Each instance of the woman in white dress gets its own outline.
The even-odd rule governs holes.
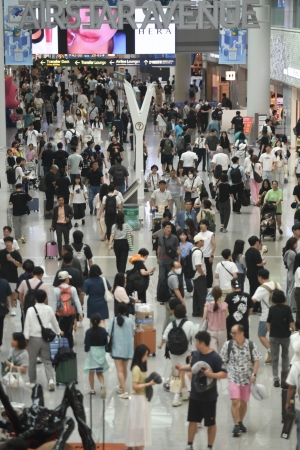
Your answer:
[[[85,225],[85,215],[86,205],[88,202],[88,196],[87,189],[85,185],[81,184],[81,176],[76,174],[74,184],[69,187],[70,193],[70,206],[73,206],[75,223],[73,226],[78,227],[77,220],[82,220],[82,225]]]
[[[76,113],[76,116],[74,118],[76,129],[77,132],[81,135],[82,135],[84,128],[84,121],[80,112],[80,110],[79,109]]]
[[[96,116],[94,121],[92,125],[92,127],[94,142],[96,145],[101,145],[103,142],[101,138],[101,133],[103,129],[103,125],[98,116]]]
[[[62,118],[62,129],[65,133],[66,132],[68,128],[67,127],[67,123],[72,125],[74,124],[74,120],[71,114],[70,115],[70,111],[66,111]]]

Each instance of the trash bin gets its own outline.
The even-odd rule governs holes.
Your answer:
[[[137,204],[124,204],[123,211],[124,215],[125,223],[128,223],[133,230],[138,230],[140,229],[139,218],[139,205]]]

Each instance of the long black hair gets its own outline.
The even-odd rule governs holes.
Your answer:
[[[100,314],[96,313],[95,313],[90,317],[90,321],[92,325],[92,333],[94,338],[97,339],[100,335],[100,333],[99,324],[102,319]]]
[[[103,197],[108,195],[108,185],[105,183],[101,186],[99,196],[100,198],[101,203],[103,198]]]
[[[133,366],[138,366],[142,372],[147,372],[147,361],[143,362],[142,363],[142,358],[145,356],[146,352],[150,353],[150,352],[149,348],[145,345],[143,344],[141,344],[136,347],[132,361],[131,366],[131,370],[135,367]]]
[[[283,249],[282,251],[283,257],[287,251],[290,250],[294,251],[296,254],[296,252],[293,247],[297,242],[298,241],[297,238],[293,237],[292,237],[287,240],[286,245]]]
[[[73,192],[74,190],[76,185],[75,181],[76,179],[80,179],[80,181],[79,185],[76,186],[80,186],[80,189],[83,189],[83,185],[81,181],[81,176],[79,175],[75,175],[74,179],[73,188]]]
[[[116,219],[116,225],[118,229],[122,231],[123,229],[123,225],[125,221],[124,219],[124,215],[123,212],[119,211],[117,214]]]
[[[115,289],[118,287],[124,287],[125,285],[125,274],[121,272],[118,272],[115,276],[113,288],[113,292],[115,292]]]
[[[232,259],[234,263],[236,263],[238,256],[243,254],[244,250],[245,241],[239,239],[237,240],[236,240],[234,244],[234,248],[232,254]]]
[[[296,270],[300,267],[300,254],[298,254],[300,253],[296,254],[295,260],[294,261],[293,272],[295,275]]]
[[[117,324],[121,327],[123,326],[124,322],[124,317],[122,317],[128,313],[128,307],[126,303],[122,302],[120,302],[118,306]]]

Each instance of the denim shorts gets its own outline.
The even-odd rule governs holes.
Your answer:
[[[267,326],[267,322],[265,321],[261,321],[259,322],[258,331],[258,336],[266,337],[265,336],[267,335],[268,331]]]

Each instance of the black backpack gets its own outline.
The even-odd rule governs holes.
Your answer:
[[[242,182],[242,175],[239,168],[240,167],[239,164],[236,168],[232,168],[231,171],[231,179],[233,184],[238,184]]]
[[[16,179],[15,168],[10,168],[6,171],[7,179],[7,183],[10,184],[14,184],[16,183]]]
[[[222,173],[222,166],[221,164],[217,164],[214,169],[213,174],[215,179],[216,178],[218,181],[221,177]]]
[[[124,172],[123,167],[119,164],[117,164],[113,167],[115,167],[113,178],[113,181],[116,186],[120,186],[120,185],[124,184]]]
[[[169,274],[168,277],[166,277],[159,283],[157,291],[157,301],[164,303],[168,302],[173,295],[175,296],[173,292],[169,287],[168,282],[169,277],[172,276],[177,276],[175,273],[173,274]]]
[[[40,287],[43,283],[43,281],[40,281],[36,287],[34,288],[31,287],[29,281],[30,280],[26,280],[26,284],[28,289],[25,296],[24,301],[24,316],[26,316],[27,311],[30,307],[34,306],[36,302],[35,299],[35,294],[36,292]]]
[[[197,248],[193,248],[195,249],[191,249],[190,253],[183,259],[182,264],[182,271],[186,278],[191,279],[195,276],[196,271],[197,270],[193,268],[192,256],[194,251],[198,250],[202,252],[202,254],[203,254],[202,250]]]
[[[141,275],[140,271],[133,268],[133,269],[126,271],[126,280],[127,278],[126,287],[126,293],[130,292],[131,293],[127,295],[129,295],[134,291],[139,292],[143,292],[147,290],[149,283],[149,277]]]
[[[72,135],[72,137],[70,141],[71,146],[73,146],[77,147],[78,143],[78,135],[77,137],[76,132],[73,133],[70,129],[70,131]]]
[[[185,353],[188,349],[188,340],[186,334],[183,329],[183,324],[188,320],[183,318],[177,327],[176,321],[175,319],[172,323],[172,327],[168,335],[168,348],[171,354],[176,355],[181,355]]]
[[[109,216],[116,216],[117,203],[116,200],[116,195],[111,196],[107,195],[106,197],[105,214]]]

